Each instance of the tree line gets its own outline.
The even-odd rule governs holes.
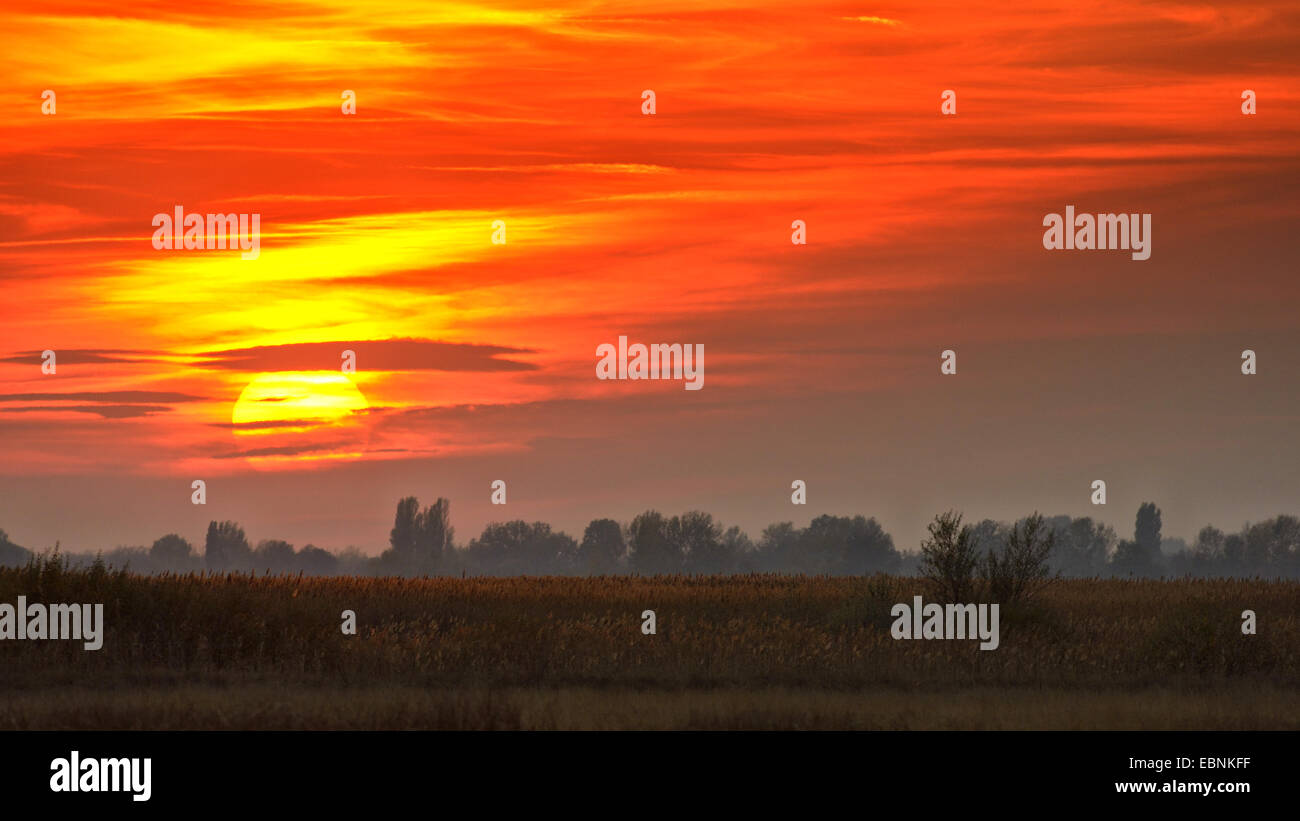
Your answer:
[[[456,544],[447,498],[422,508],[416,496],[398,501],[387,550],[373,557],[354,547],[337,554],[310,544],[298,549],[286,541],[271,539],[252,545],[241,526],[232,521],[210,522],[201,551],[178,534],[167,534],[148,547],[121,547],[94,555],[64,554],[74,564],[96,561],[142,573],[211,571],[216,572],[302,573],[313,575],[549,575],[785,573],[859,575],[881,572],[908,575],[935,574],[934,560],[953,564],[942,572],[989,581],[1022,578],[1035,555],[1044,571],[1068,577],[1119,576],[1231,576],[1300,577],[1300,518],[1283,514],[1227,533],[1212,526],[1203,527],[1192,544],[1162,537],[1161,510],[1153,503],[1143,503],[1137,512],[1132,539],[1119,538],[1112,527],[1087,517],[1031,515],[1011,524],[987,519],[965,525],[957,512],[936,515],[919,552],[901,552],[875,517],[820,515],[803,528],[784,521],[767,526],[755,542],[737,526],[725,527],[710,514],[698,510],[670,516],[649,509],[625,523],[606,518],[590,521],[579,540],[542,522],[492,522],[466,544]],[[32,554],[0,532],[0,565],[24,564]],[[946,549],[935,554],[936,542]]]

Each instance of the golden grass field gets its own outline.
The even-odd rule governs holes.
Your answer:
[[[839,578],[783,576],[414,579],[341,577],[141,576],[112,571],[73,571],[49,562],[0,572],[0,601],[104,602],[106,626],[103,650],[87,653],[77,641],[0,641],[0,728],[63,729],[349,728],[552,729],[1300,729],[1300,582],[1248,580],[1061,580],[1030,604],[1002,609],[1000,649],[980,652],[975,641],[895,641],[889,636],[890,605],[928,592],[920,580],[904,577]],[[359,635],[342,635],[340,613],[355,610]],[[1258,635],[1241,634],[1241,611],[1258,614]],[[658,635],[642,635],[640,614],[656,610]]]

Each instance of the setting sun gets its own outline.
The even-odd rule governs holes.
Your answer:
[[[255,462],[329,458],[358,455],[365,450],[365,429],[359,414],[369,408],[365,397],[351,380],[342,374],[322,373],[279,372],[259,374],[243,390],[232,408],[232,425],[236,435],[246,447],[246,455]]]

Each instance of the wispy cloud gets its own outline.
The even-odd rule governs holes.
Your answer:
[[[339,371],[342,351],[352,350],[362,368],[377,371],[513,371],[536,370],[537,366],[529,363],[499,358],[506,355],[531,353],[530,349],[500,346],[442,342],[416,339],[387,339],[300,343],[203,352],[196,355],[195,366],[246,371]]]

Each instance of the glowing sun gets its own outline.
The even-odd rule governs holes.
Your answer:
[[[260,464],[358,456],[365,452],[367,433],[363,412],[370,407],[363,394],[348,377],[340,373],[277,372],[260,374],[243,389],[232,410],[233,427],[245,456]]]

